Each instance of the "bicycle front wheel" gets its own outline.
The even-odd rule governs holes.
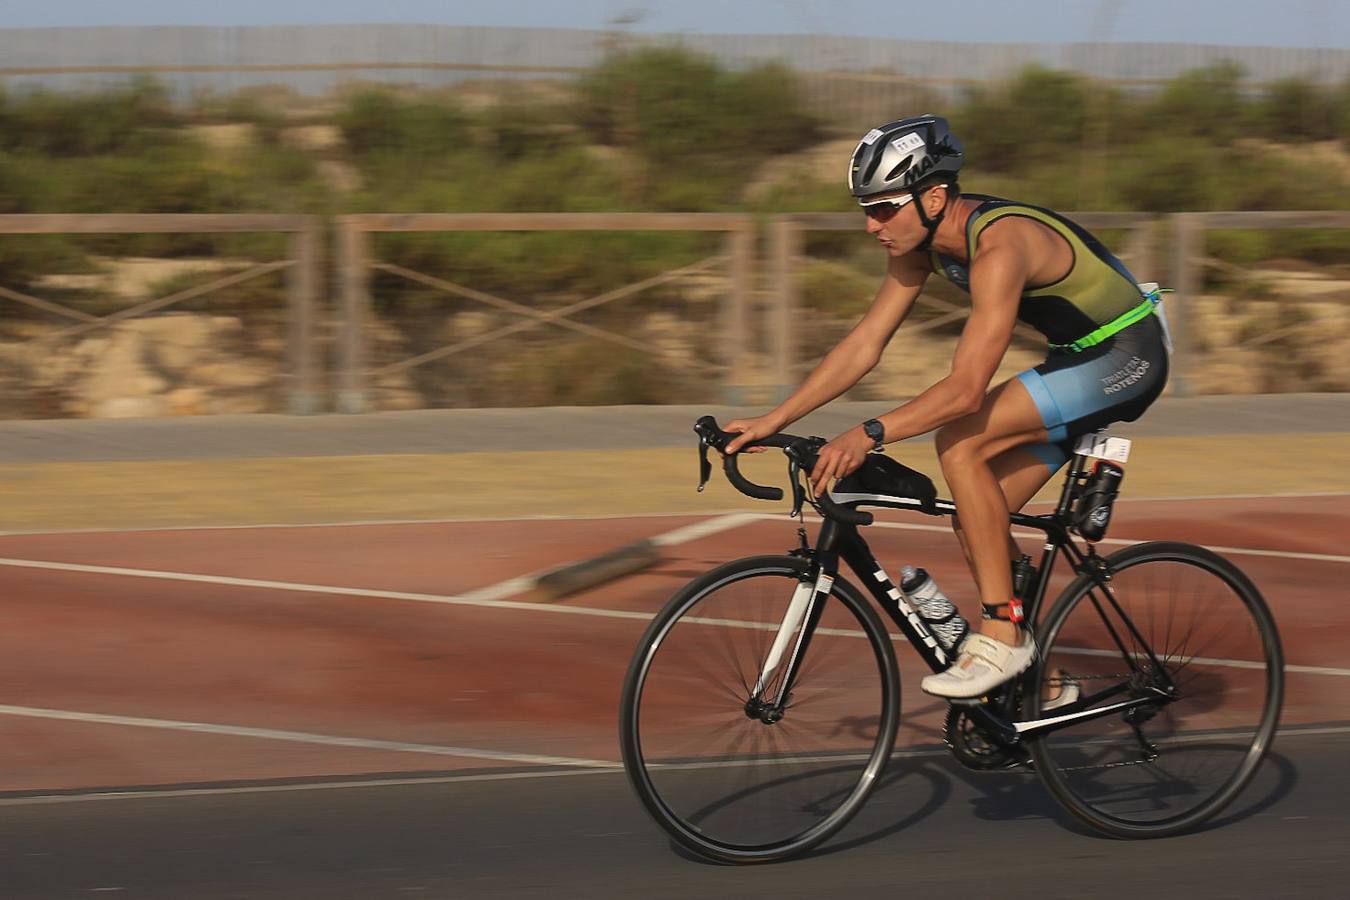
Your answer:
[[[1115,708],[1119,710],[1030,740],[1036,767],[1053,795],[1083,821],[1116,837],[1159,837],[1191,830],[1221,811],[1249,782],[1274,737],[1283,696],[1283,656],[1274,621],[1257,588],[1232,563],[1201,547],[1160,541],[1133,546],[1105,558],[1106,587],[1084,574],[1067,587],[1038,630],[1042,654],[1024,694],[1032,719],[1072,715],[1085,710]],[[1078,691],[1077,701],[1042,713],[1041,705],[1064,690]]]
[[[622,753],[628,776],[648,811],[676,841],[707,858],[734,863],[769,862],[801,853],[835,834],[859,808],[878,779],[893,747],[898,723],[899,676],[888,634],[875,612],[851,585],[837,579],[825,601],[780,719],[758,714],[756,690],[795,591],[811,567],[804,559],[765,555],[729,563],[698,579],[679,592],[653,620],[640,643],[625,680],[620,717]],[[784,663],[762,694],[775,694]]]

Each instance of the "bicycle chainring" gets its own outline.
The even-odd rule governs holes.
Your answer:
[[[984,772],[1030,768],[1030,759],[1025,754],[1003,748],[977,724],[966,709],[953,705],[947,712],[944,729],[944,741],[958,762],[968,769]]]

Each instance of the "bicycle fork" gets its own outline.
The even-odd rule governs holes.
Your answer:
[[[788,706],[792,687],[799,672],[806,649],[823,612],[825,602],[833,586],[834,576],[816,564],[799,580],[746,705],[746,715],[771,724],[782,718]],[[776,688],[770,696],[765,694],[776,684]]]

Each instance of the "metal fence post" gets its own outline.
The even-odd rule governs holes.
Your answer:
[[[801,251],[801,226],[789,216],[776,216],[771,224],[770,241],[771,264],[772,342],[771,348],[774,391],[774,402],[779,402],[787,397],[795,385],[796,346],[793,328],[797,311],[798,297],[795,263]]]
[[[1159,219],[1150,219],[1133,226],[1124,247],[1124,253],[1130,257],[1130,270],[1140,282],[1161,281],[1162,277],[1156,268],[1157,264],[1158,228]]]
[[[320,239],[320,220],[316,217],[306,217],[304,223],[290,238],[291,256],[294,262],[289,274],[287,286],[289,315],[288,330],[288,345],[290,386],[288,400],[289,412],[294,415],[309,415],[320,411],[321,401],[316,376],[314,337],[314,318],[318,292]]]
[[[1204,214],[1178,213],[1170,217],[1173,236],[1172,274],[1176,285],[1176,302],[1165,304],[1173,338],[1176,369],[1171,376],[1175,396],[1188,397],[1192,394],[1191,378],[1194,372],[1192,329],[1194,324],[1193,302],[1198,296],[1202,287],[1202,270],[1199,257],[1203,254],[1204,233]]]
[[[339,344],[337,410],[346,413],[362,413],[368,409],[365,324],[370,304],[368,289],[368,235],[355,217],[343,216],[337,222],[337,261],[342,313]]]
[[[746,219],[728,233],[727,240],[730,263],[730,302],[725,321],[723,360],[727,367],[726,381],[723,387],[723,402],[729,405],[739,405],[745,402],[745,367],[747,363],[750,337],[749,317],[753,277],[754,231],[752,222]]]

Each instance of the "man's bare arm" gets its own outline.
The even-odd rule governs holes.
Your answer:
[[[911,401],[879,418],[885,427],[888,442],[929,432],[952,420],[977,411],[1010,343],[1021,293],[1026,281],[1025,255],[1015,241],[991,241],[981,248],[971,266],[971,313],[956,349],[950,373]]]
[[[756,418],[735,420],[727,424],[727,430],[741,433],[724,450],[728,453],[738,452],[745,443],[774,433],[838,396],[855,384],[876,365],[886,344],[909,313],[930,270],[926,257],[917,252],[890,259],[886,276],[866,314],[842,341],[830,351],[798,388],[774,410]]]

